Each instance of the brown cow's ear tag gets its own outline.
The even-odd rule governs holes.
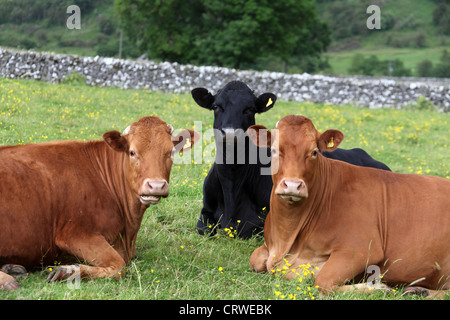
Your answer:
[[[327,144],[327,148],[333,148],[334,146],[334,137],[331,137],[331,139],[329,143]]]
[[[174,137],[172,135],[172,140],[175,148],[175,152],[179,152],[180,154],[184,151],[191,149],[194,144],[200,137],[200,136],[196,131],[188,129],[183,129],[178,135]]]
[[[318,146],[320,150],[325,151],[332,151],[336,149],[344,139],[344,134],[341,132],[337,130],[328,130],[321,134],[318,141]]]

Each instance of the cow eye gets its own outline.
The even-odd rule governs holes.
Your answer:
[[[218,105],[214,105],[213,108],[214,111],[223,111],[223,108],[222,107]]]
[[[318,154],[318,152],[319,151],[316,150],[312,151],[311,156],[312,158],[316,158]]]
[[[136,155],[135,151],[131,150],[130,151],[129,153],[131,157],[134,157]]]

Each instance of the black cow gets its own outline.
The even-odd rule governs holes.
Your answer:
[[[249,141],[245,132],[250,126],[255,124],[255,114],[268,111],[273,107],[277,98],[273,93],[264,93],[257,97],[246,84],[240,81],[231,81],[214,95],[204,88],[196,88],[192,90],[192,96],[196,103],[202,107],[214,111],[214,122],[216,149],[216,160],[204,181],[203,194],[203,208],[197,224],[197,229],[200,234],[210,233],[214,234],[216,228],[229,228],[230,235],[236,234],[245,239],[263,230],[265,218],[270,206],[270,196],[273,183],[270,173],[270,149],[258,150],[260,156],[256,160],[250,156],[252,148],[257,148]],[[363,153],[352,150],[338,149],[332,153],[323,154],[327,157],[332,157],[357,165],[380,168],[390,170],[385,165],[373,159],[361,149]],[[267,174],[260,174],[263,169],[267,169]],[[244,146],[244,151],[238,150]]]
[[[196,228],[200,234],[209,233],[214,233],[216,227],[228,227],[232,236],[236,232],[240,236],[246,238],[252,236],[253,231],[261,231],[264,224],[265,216],[269,208],[269,201],[272,185],[272,179],[270,173],[261,176],[261,168],[270,168],[270,149],[265,150],[269,160],[264,164],[258,159],[255,164],[249,161],[249,149],[250,145],[245,133],[248,127],[255,124],[255,114],[267,111],[273,107],[277,97],[271,93],[264,93],[257,98],[244,82],[236,81],[231,81],[214,96],[203,88],[192,89],[192,95],[194,99],[200,106],[214,111],[214,122],[216,149],[216,160],[204,181],[203,194],[203,208]],[[245,152],[241,156],[242,146],[244,146]]]
[[[321,152],[325,157],[346,162],[355,165],[359,166],[372,167],[389,171],[391,171],[389,167],[383,163],[372,158],[370,156],[367,152],[359,148],[350,149],[350,150],[341,149],[337,148],[337,149],[331,152],[325,151]]]

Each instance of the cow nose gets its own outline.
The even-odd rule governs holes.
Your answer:
[[[235,129],[231,128],[225,128],[220,130],[222,134],[222,137],[227,140],[230,140],[235,138]]]
[[[163,180],[147,180],[147,186],[149,193],[149,194],[154,195],[167,196],[168,194],[169,187],[167,181]]]
[[[237,128],[239,129],[229,128],[222,128],[224,129],[220,129],[220,130],[222,141],[226,142],[235,143],[240,141],[244,141],[242,140],[245,136],[245,133],[243,129]]]
[[[283,179],[281,183],[281,186],[285,194],[292,194],[296,195],[301,193],[300,192],[304,185],[304,182],[301,180],[295,180],[287,179]]]

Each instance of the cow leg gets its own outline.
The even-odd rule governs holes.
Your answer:
[[[406,295],[413,294],[420,295],[425,297],[428,299],[443,299],[446,294],[450,293],[450,290],[432,290],[420,287],[407,287],[401,296]]]
[[[367,293],[365,294],[371,293],[375,290],[385,290],[390,292],[391,288],[388,286],[384,284],[380,283],[376,283],[372,286],[366,283],[357,283],[359,284],[339,286],[336,290],[336,291],[341,292],[350,292]]]
[[[217,175],[217,171],[216,164],[214,164],[208,174],[204,181],[203,192],[203,207],[201,211],[200,217],[197,223],[197,232],[201,235],[213,235],[216,233],[220,220],[217,214],[219,207],[223,207],[223,194],[221,184],[219,179]]]
[[[259,273],[268,271],[267,270],[267,261],[269,254],[269,250],[268,252],[267,247],[264,243],[263,245],[253,251],[253,252],[250,259],[250,268]]]
[[[63,237],[57,237],[56,244],[60,249],[76,257],[89,265],[79,265],[80,278],[101,278],[113,276],[117,278],[121,276],[119,272],[126,264],[124,260],[116,250],[107,242],[103,236],[99,235],[90,235],[92,236],[87,236],[75,238],[65,237],[61,239]],[[64,280],[70,277],[79,268],[72,266],[62,266],[51,273],[47,279],[48,282]]]
[[[369,292],[367,284],[352,286],[343,286],[346,282],[350,281],[363,272],[368,265],[375,264],[374,262],[367,261],[367,255],[361,254],[356,254],[352,252],[341,253],[335,252],[330,257],[324,265],[317,276],[315,281],[315,285],[319,286],[319,290],[322,293],[328,294],[332,291],[349,291],[349,289],[356,289],[362,292]]]
[[[217,225],[217,221],[216,221],[211,217],[214,215],[207,213],[206,209],[202,209],[202,211],[199,219],[197,223],[197,232],[201,235],[213,235],[216,233]]]
[[[13,291],[18,289],[22,287],[16,282],[16,281],[14,277],[5,273],[1,271],[0,272],[0,290],[6,290]]]
[[[14,264],[4,264],[0,270],[0,290],[8,290],[12,291],[21,288],[20,284],[16,280],[23,278],[26,278],[28,274],[26,270],[23,266]]]
[[[9,275],[14,277],[16,280],[20,279],[25,278],[29,275],[28,274],[26,270],[23,266],[15,264],[4,264],[0,270],[1,271]]]

